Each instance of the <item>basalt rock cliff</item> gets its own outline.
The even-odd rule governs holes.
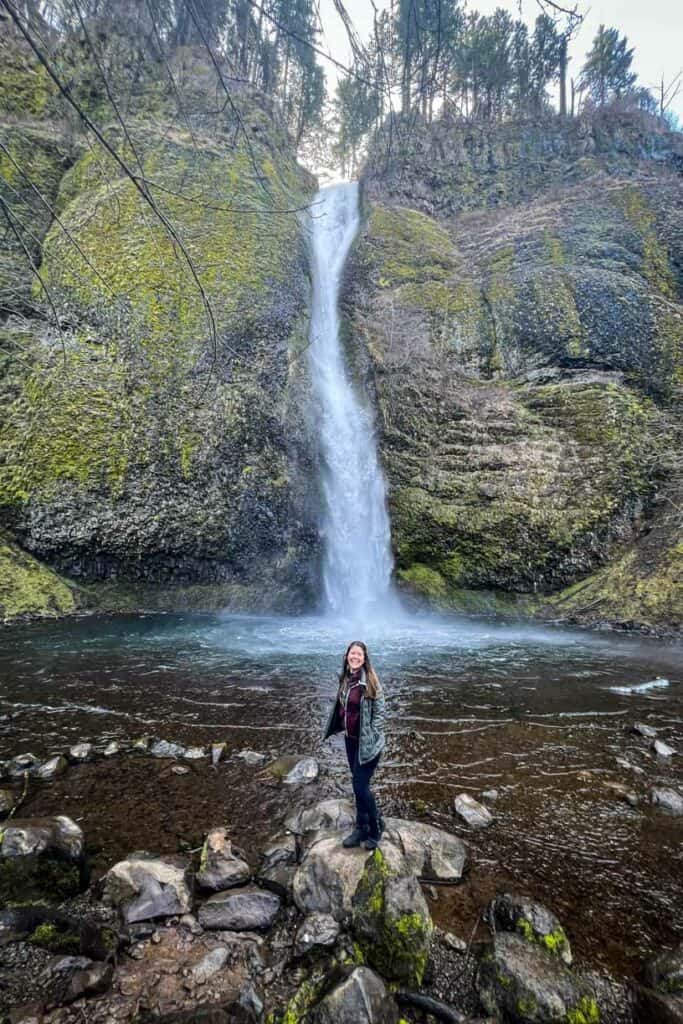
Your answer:
[[[441,123],[379,138],[364,175],[365,226],[348,269],[345,303],[349,347],[359,373],[375,391],[381,451],[386,469],[398,575],[404,584],[442,603],[471,609],[511,602],[561,618],[678,627],[683,619],[683,550],[681,526],[681,403],[683,372],[683,136],[660,131],[637,117],[615,116],[585,120],[475,127]]]

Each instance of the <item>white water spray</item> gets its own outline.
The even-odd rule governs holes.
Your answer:
[[[343,266],[359,224],[357,183],[327,187],[318,193],[310,222],[313,283],[313,297],[309,352],[313,388],[319,409],[320,445],[323,464],[324,513],[322,522],[324,595],[327,610],[356,619],[379,616],[389,602],[392,564],[385,484],[378,460],[370,405],[366,398],[355,394],[345,366],[339,337],[338,294]]]

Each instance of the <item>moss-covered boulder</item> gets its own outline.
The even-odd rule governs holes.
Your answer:
[[[553,954],[528,941],[520,935],[501,933],[496,935],[493,945],[482,957],[476,979],[476,986],[482,1003],[487,1013],[495,1014],[510,1024],[600,1024],[600,1010],[596,1000],[583,983]]]
[[[59,616],[73,612],[77,606],[77,599],[71,586],[54,572],[18,547],[6,532],[0,532],[0,620],[8,622],[24,618]]]
[[[472,130],[440,123],[397,143],[396,155],[384,165],[371,154],[365,178],[366,220],[347,273],[344,308],[355,372],[376,395],[378,439],[387,479],[398,580],[437,604],[477,610],[503,609],[526,610],[513,596],[562,590],[618,556],[654,520],[654,496],[669,484],[674,467],[668,449],[680,423],[680,383],[683,372],[683,209],[678,138],[655,132],[645,146],[642,124],[597,122],[585,125],[552,126],[542,134],[520,124]],[[633,621],[672,618],[680,527],[668,531],[662,559],[650,564],[651,583],[633,584]],[[493,182],[506,178],[514,184],[491,203]],[[623,591],[616,584],[609,619]],[[430,173],[416,173],[429,153]],[[662,159],[640,164],[644,152]],[[578,159],[584,151],[596,156],[586,164]],[[464,189],[469,166],[473,188]]]
[[[569,967],[572,963],[572,955],[569,940],[558,918],[544,906],[526,897],[506,893],[496,897],[489,906],[487,914],[490,923],[495,931],[509,932],[520,935],[529,942],[537,945],[549,952],[560,957]]]
[[[0,828],[0,907],[42,901],[56,903],[76,894],[86,887],[89,878],[85,859],[83,831],[66,815],[53,818],[35,819],[14,819]]]
[[[306,343],[307,259],[296,210],[307,203],[311,184],[295,164],[287,140],[259,107],[244,100],[241,123],[167,132],[151,122],[130,124],[131,147],[113,128],[108,137],[130,167],[139,165],[147,180],[141,191],[102,151],[89,150],[62,179],[58,200],[61,225],[54,223],[42,247],[41,284],[34,285],[34,300],[58,310],[62,330],[46,329],[21,338],[23,359],[12,358],[11,390],[0,438],[0,512],[26,549],[61,572],[86,582],[113,580],[121,587],[223,587],[223,603],[271,607],[309,598],[316,584],[315,478],[312,433],[306,418],[307,370],[302,354]],[[140,598],[123,592],[119,600],[139,605]]]
[[[354,936],[368,963],[374,967],[385,977],[397,980],[409,986],[418,986],[422,983],[429,953],[433,928],[430,914],[418,883],[397,849],[389,844],[384,844],[373,852],[366,862],[364,871],[352,900],[351,928]]]

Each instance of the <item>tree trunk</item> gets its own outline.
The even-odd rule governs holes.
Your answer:
[[[561,39],[560,50],[560,117],[566,117],[567,113],[567,91],[566,87],[567,71],[567,38],[564,34]]]

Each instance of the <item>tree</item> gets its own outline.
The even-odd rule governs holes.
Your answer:
[[[628,47],[627,37],[620,37],[617,29],[613,28],[606,29],[604,25],[600,25],[580,74],[580,81],[594,104],[600,107],[615,99],[622,97],[632,89],[638,76],[631,70],[634,50]]]

